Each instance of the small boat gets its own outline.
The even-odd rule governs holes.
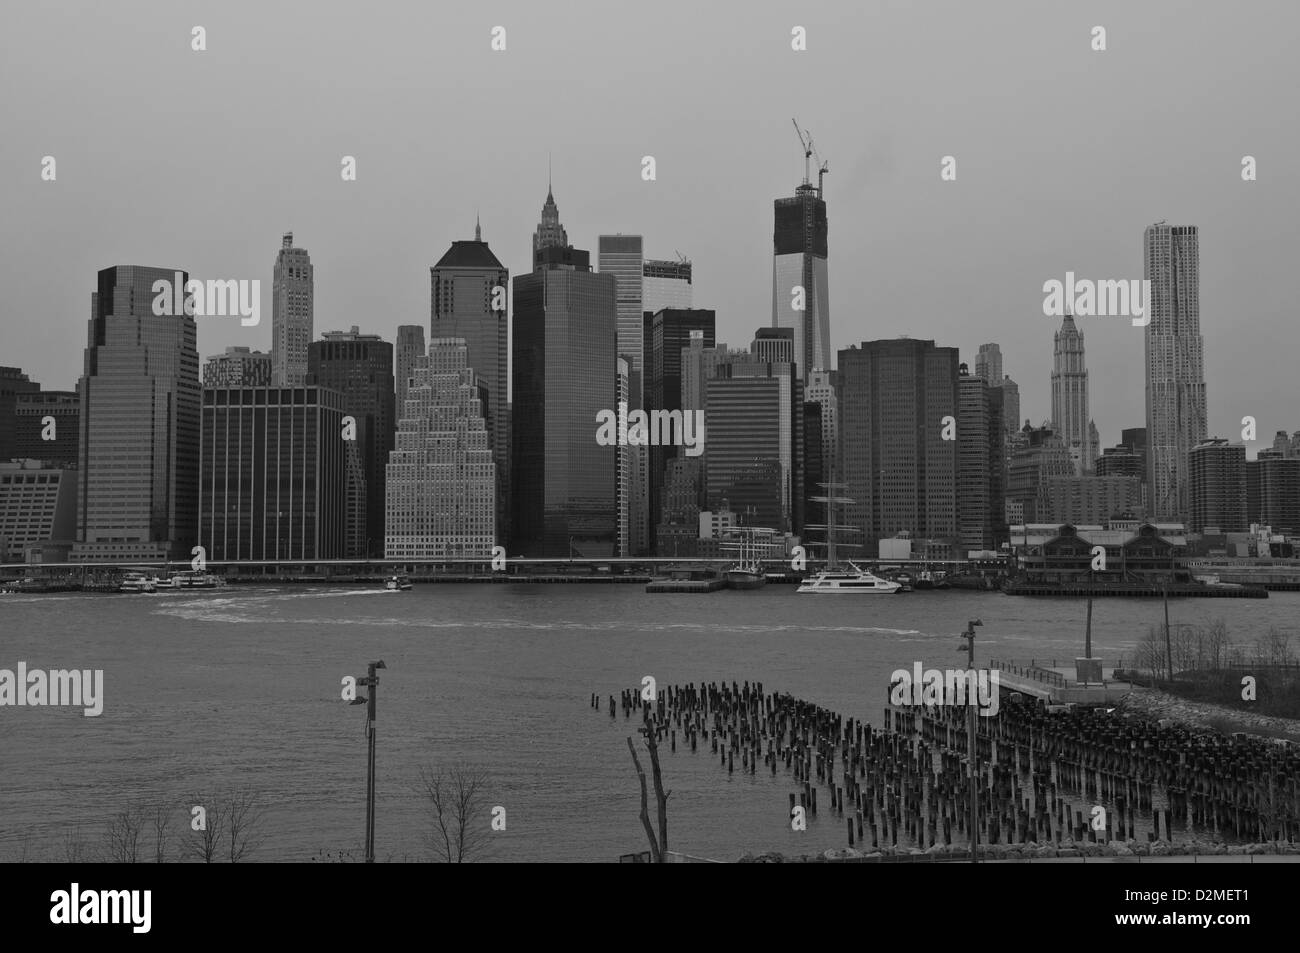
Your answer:
[[[153,581],[140,572],[131,572],[126,574],[118,588],[118,592],[131,593],[156,593],[157,587]]]
[[[219,576],[199,570],[189,570],[173,573],[166,586],[173,589],[212,589],[221,588],[227,585],[225,579]]]
[[[913,592],[914,579],[907,573],[900,573],[892,578],[896,582],[900,585],[900,592]]]
[[[851,562],[847,562],[845,570],[840,568],[824,571],[804,581],[797,590],[798,593],[831,593],[892,594],[901,590],[902,586],[897,582],[887,580],[861,569]]]
[[[413,585],[408,577],[404,575],[396,575],[389,578],[385,584],[386,591],[403,591],[412,589]]]

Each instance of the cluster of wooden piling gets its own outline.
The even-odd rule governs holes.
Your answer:
[[[1145,838],[1149,842],[1204,836],[1219,841],[1296,841],[1300,833],[1300,750],[1263,740],[1202,734],[1087,708],[1049,714],[1040,705],[1005,703],[994,717],[976,717],[976,777],[980,843],[1068,846]],[[610,719],[637,717],[675,752],[679,735],[694,754],[702,743],[728,773],[768,771],[784,770],[794,782],[788,809],[803,806],[809,825],[822,812],[844,821],[848,845],[928,847],[967,843],[970,795],[966,708],[958,706],[886,708],[883,730],[785,694],[765,692],[761,682],[674,685],[659,691],[653,703],[631,688],[607,699]],[[600,710],[600,696],[591,694],[591,708]]]

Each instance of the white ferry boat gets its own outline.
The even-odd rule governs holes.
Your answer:
[[[171,589],[213,589],[227,586],[225,579],[219,576],[199,570],[188,570],[173,573],[167,584]]]
[[[118,592],[131,593],[150,593],[155,592],[157,588],[154,581],[139,572],[131,572],[126,574],[118,588]]]
[[[901,590],[902,586],[898,583],[881,578],[848,562],[845,568],[838,568],[822,572],[804,581],[797,590],[798,593],[833,593],[892,594]]]

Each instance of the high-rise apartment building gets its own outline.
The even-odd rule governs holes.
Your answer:
[[[1256,460],[1245,462],[1245,473],[1248,523],[1270,526],[1274,532],[1295,535],[1300,534],[1300,457],[1288,457],[1278,450],[1261,450]]]
[[[387,470],[387,500],[385,554],[388,559],[491,558],[496,539],[496,476],[492,449],[489,442],[482,396],[487,390],[468,363],[468,344],[463,338],[433,338],[427,356],[416,363]]]
[[[314,271],[307,250],[293,246],[293,232],[282,235],[282,246],[278,253],[273,273],[272,332],[273,382],[276,386],[301,386],[308,371],[308,348],[314,332]]]
[[[197,528],[200,384],[195,321],[191,315],[154,315],[155,282],[189,281],[186,272],[138,266],[115,266],[98,272],[98,290],[93,293],[83,374],[78,387],[81,404],[79,449],[78,540],[71,557],[76,560],[190,558]]]
[[[1248,525],[1245,444],[1233,444],[1222,438],[1211,438],[1200,442],[1189,452],[1187,469],[1189,507],[1188,530],[1196,534],[1213,528],[1222,533],[1247,531]]]
[[[1206,437],[1206,396],[1199,314],[1199,248],[1197,226],[1169,226],[1163,222],[1147,227],[1144,237],[1144,277],[1151,282],[1145,333],[1146,388],[1146,425],[1148,444],[1148,495],[1154,518],[1189,522],[1188,454]]]

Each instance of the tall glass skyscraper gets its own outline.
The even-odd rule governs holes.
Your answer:
[[[404,407],[407,385],[418,363],[426,357],[425,348],[425,337],[423,327],[418,325],[402,325],[398,327],[395,354],[396,367],[395,372],[396,405],[397,415],[400,420]]]
[[[382,556],[384,542],[385,476],[389,453],[392,449],[395,420],[395,397],[393,345],[372,334],[361,334],[354,325],[349,332],[328,332],[309,346],[307,382],[311,385],[331,388],[343,393],[346,413],[356,419],[356,440],[350,441],[349,486],[349,559]],[[356,476],[358,464],[364,481],[364,497],[359,496]],[[359,505],[364,498],[364,514]]]
[[[307,250],[293,246],[293,232],[288,232],[283,235],[273,274],[272,329],[273,379],[276,386],[298,386],[304,383],[308,367],[307,350],[312,338],[314,326],[314,272]]]
[[[846,507],[842,521],[862,530],[866,556],[871,557],[879,540],[907,530],[915,540],[957,540],[957,508],[958,440],[943,440],[944,418],[959,416],[959,361],[957,349],[938,347],[929,340],[896,339],[874,341],[839,351],[838,384],[839,421],[845,494],[856,502]]]
[[[795,362],[802,379],[806,382],[813,370],[833,369],[830,345],[827,255],[827,208],[816,187],[806,183],[797,188],[795,197],[776,199],[774,205],[774,248],[772,326],[793,328],[795,332]],[[795,289],[802,289],[801,303]]]
[[[135,266],[116,266],[98,272],[98,290],[93,294],[83,375],[78,385],[81,400],[78,535],[73,559],[190,557],[197,529],[200,419],[199,361],[194,317],[185,314],[156,316],[153,311],[155,281],[187,283],[188,275],[174,270]]]
[[[1150,299],[1147,303],[1149,322],[1145,329],[1146,387],[1146,416],[1148,447],[1148,489],[1151,514],[1156,519],[1185,521],[1189,512],[1188,477],[1188,455],[1207,435],[1203,347],[1199,321],[1199,243],[1197,226],[1171,226],[1162,222],[1149,226],[1144,233],[1144,278],[1150,281]]]
[[[512,550],[526,556],[612,556],[616,545],[616,446],[602,446],[596,440],[598,412],[612,408],[617,391],[617,288],[614,275],[591,272],[589,252],[556,243],[539,245],[535,236],[534,272],[514,279],[512,458]],[[550,193],[538,234],[564,235]]]

